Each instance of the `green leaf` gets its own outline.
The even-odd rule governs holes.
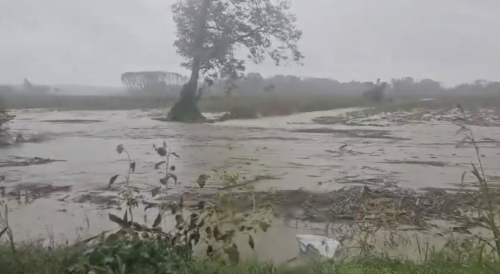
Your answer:
[[[162,218],[161,211],[160,211],[155,219],[153,223],[153,228],[155,228],[159,226],[161,222]]]
[[[147,211],[148,209],[156,207],[156,205],[152,203],[150,203],[145,207],[144,211]]]
[[[1,238],[3,235],[3,233],[4,235],[6,231],[7,233],[8,227],[4,227],[6,228],[2,229],[2,231],[0,231],[0,240]]]
[[[253,235],[248,235],[249,237],[249,242],[248,240],[249,245],[252,249],[253,251],[255,247],[255,245],[254,240],[252,236]]]
[[[124,148],[123,144],[119,144],[116,148],[117,153],[120,154],[124,151]]]
[[[228,256],[229,261],[235,264],[236,264],[239,262],[240,256],[238,249],[235,243],[233,243],[233,245],[229,248],[225,248],[224,251]]]
[[[260,221],[259,224],[259,226],[263,232],[267,232],[267,231],[270,226],[270,224],[266,222],[262,221]]]
[[[154,167],[155,170],[158,170],[161,165],[167,162],[163,161],[159,161],[161,162],[157,162]]]
[[[112,176],[109,181],[108,186],[108,188],[110,188],[114,182],[115,182],[119,175],[119,174]]]
[[[122,227],[127,227],[129,226],[128,223],[124,221],[124,220],[113,214],[109,213],[108,216],[109,220],[121,226]]]
[[[166,174],[165,178],[160,179],[160,183],[164,185],[168,185],[167,184],[169,180],[169,179],[173,179],[174,180],[174,184],[177,185],[178,181],[177,180],[177,176],[175,174],[169,173],[167,174]]]
[[[123,217],[123,221],[126,223],[128,223],[128,213],[126,209]]]
[[[157,196],[160,192],[161,188],[160,187],[156,187],[151,190],[152,197],[153,197]]]
[[[157,149],[156,147],[156,153],[157,151],[158,155],[162,156],[162,157],[167,155],[167,153],[166,149],[162,147],[158,147]]]
[[[184,220],[181,214],[177,214],[176,216],[175,214],[176,227],[179,227],[184,221]]]

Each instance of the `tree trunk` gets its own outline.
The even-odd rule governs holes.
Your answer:
[[[197,24],[195,41],[196,49],[193,58],[190,78],[187,84],[184,85],[180,93],[180,98],[173,106],[168,116],[168,120],[180,122],[201,122],[206,120],[199,109],[197,104],[199,97],[197,94],[197,90],[199,77],[199,73],[201,65],[201,58],[203,55],[203,44],[206,33],[206,23],[211,0],[203,0],[200,13],[199,20]]]
[[[182,88],[179,99],[174,105],[171,109],[168,115],[168,120],[172,121],[181,122],[201,122],[205,120],[205,118],[202,114],[197,105],[198,99],[196,95],[197,85],[197,76],[195,81],[193,77],[187,84],[185,84]]]

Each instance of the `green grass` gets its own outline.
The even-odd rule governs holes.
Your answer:
[[[392,111],[409,110],[424,106],[419,100],[419,96],[397,95],[391,95],[392,102],[370,103],[359,95],[337,94],[290,94],[279,93],[263,95],[236,95],[231,97],[217,96],[204,96],[199,102],[200,109],[204,112],[228,112],[232,114],[227,118],[238,119],[288,115],[295,113],[330,110],[353,107],[375,107],[379,111]],[[23,109],[38,108],[68,110],[119,110],[142,109],[165,109],[171,107],[177,101],[177,96],[172,95],[166,96],[142,96],[120,95],[106,96],[90,95],[86,96],[56,95],[29,95],[17,94],[15,95],[6,95],[1,98],[3,106],[8,109]],[[467,108],[488,107],[498,108],[500,104],[500,96],[439,95],[434,97],[438,99],[429,105],[435,108],[453,108],[459,103]]]
[[[276,265],[268,262],[246,261],[236,265],[227,263],[222,260],[204,260],[192,259],[171,250],[164,245],[154,242],[116,242],[114,243],[102,244],[88,248],[62,247],[49,249],[33,244],[17,245],[14,251],[10,245],[0,245],[0,273],[11,274],[17,273],[30,274],[75,274],[98,273],[161,274],[165,273],[194,274],[232,274],[236,273],[245,274],[321,274],[340,273],[344,274],[415,273],[423,274],[428,273],[444,274],[448,273],[459,274],[500,273],[500,263],[475,256],[459,254],[455,252],[437,252],[429,253],[424,261],[420,263],[402,259],[397,259],[382,255],[371,255],[357,257],[347,260],[319,262],[312,262],[299,266]]]

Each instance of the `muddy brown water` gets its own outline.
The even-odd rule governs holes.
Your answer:
[[[78,237],[95,235],[103,230],[115,228],[114,224],[107,221],[107,212],[118,212],[103,205],[114,193],[103,190],[113,174],[126,174],[128,166],[126,156],[116,154],[116,145],[123,144],[136,164],[136,170],[131,183],[137,186],[157,185],[162,175],[152,167],[160,160],[151,146],[165,142],[181,157],[174,160],[177,175],[182,184],[176,191],[181,193],[185,187],[194,186],[199,174],[215,170],[234,171],[248,177],[259,175],[279,176],[279,179],[261,180],[255,184],[256,190],[283,189],[303,189],[322,192],[338,189],[344,186],[364,183],[389,184],[413,188],[450,188],[459,183],[463,172],[470,169],[470,162],[475,160],[475,152],[470,146],[456,147],[456,143],[464,137],[455,135],[459,127],[449,122],[429,121],[424,123],[381,127],[371,126],[323,125],[313,123],[312,119],[323,116],[334,116],[354,109],[315,112],[251,120],[234,120],[211,124],[196,125],[160,122],[151,118],[163,115],[164,111],[69,111],[19,110],[11,129],[28,137],[36,136],[37,142],[11,146],[0,150],[0,161],[14,157],[40,157],[63,160],[39,165],[1,167],[0,172],[5,178],[1,185],[11,189],[19,185],[46,185],[71,187],[70,191],[56,191],[49,197],[42,197],[27,205],[10,201],[10,225],[14,228],[16,239],[45,238],[49,235],[57,241],[73,241]],[[314,228],[322,225],[304,224],[289,226],[277,219],[272,229],[255,240],[260,258],[286,261],[299,252],[294,234],[319,233]],[[500,163],[500,146],[489,143],[484,145],[481,154],[487,175],[498,178],[497,168]],[[500,127],[486,127],[470,126],[478,138],[500,136]]]

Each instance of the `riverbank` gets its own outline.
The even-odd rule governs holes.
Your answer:
[[[482,257],[476,251],[471,249],[468,255],[464,250],[431,252],[422,252],[421,262],[410,261],[403,258],[393,258],[380,254],[365,255],[343,260],[316,262],[311,259],[299,266],[292,266],[288,264],[277,265],[267,262],[247,261],[234,265],[217,260],[200,260],[190,259],[177,255],[156,242],[146,242],[140,243],[122,242],[112,245],[83,249],[60,247],[49,249],[33,244],[17,245],[14,250],[11,246],[4,244],[0,245],[0,273],[33,274],[85,274],[89,273],[152,274],[199,274],[231,274],[235,273],[246,274],[332,274],[336,273],[349,274],[408,273],[429,274],[433,273],[446,274],[462,274],[497,273],[500,263],[494,261],[486,256]]]
[[[343,95],[295,95],[277,94],[275,95],[241,95],[229,97],[219,96],[207,96],[199,101],[200,109],[204,112],[233,112],[240,116],[247,116],[251,113],[263,116],[280,115],[287,115],[295,113],[342,108],[368,104],[361,96]],[[40,95],[11,94],[2,96],[2,106],[8,109],[53,109],[71,111],[94,110],[121,110],[144,109],[168,109],[178,100],[178,95],[158,95],[142,96],[122,94],[112,95],[60,95],[56,94]]]
[[[483,95],[458,95],[448,94],[435,96],[433,101],[420,102],[421,97],[395,94],[387,95],[392,98],[386,102],[375,104],[369,102],[359,95],[343,94],[290,94],[276,93],[278,94],[236,95],[230,97],[220,96],[205,96],[199,102],[199,106],[202,112],[232,113],[231,118],[239,118],[244,119],[274,116],[281,116],[304,112],[321,111],[353,107],[376,107],[381,111],[407,110],[422,106],[437,108],[446,108],[455,107],[458,103],[466,107],[490,107],[499,105],[499,96]],[[39,95],[9,94],[2,96],[2,107],[9,109],[38,109],[68,111],[87,111],[154,109],[161,109],[165,110],[172,106],[179,97],[175,95],[158,95],[142,96],[122,94],[110,95],[63,95],[59,94]]]

